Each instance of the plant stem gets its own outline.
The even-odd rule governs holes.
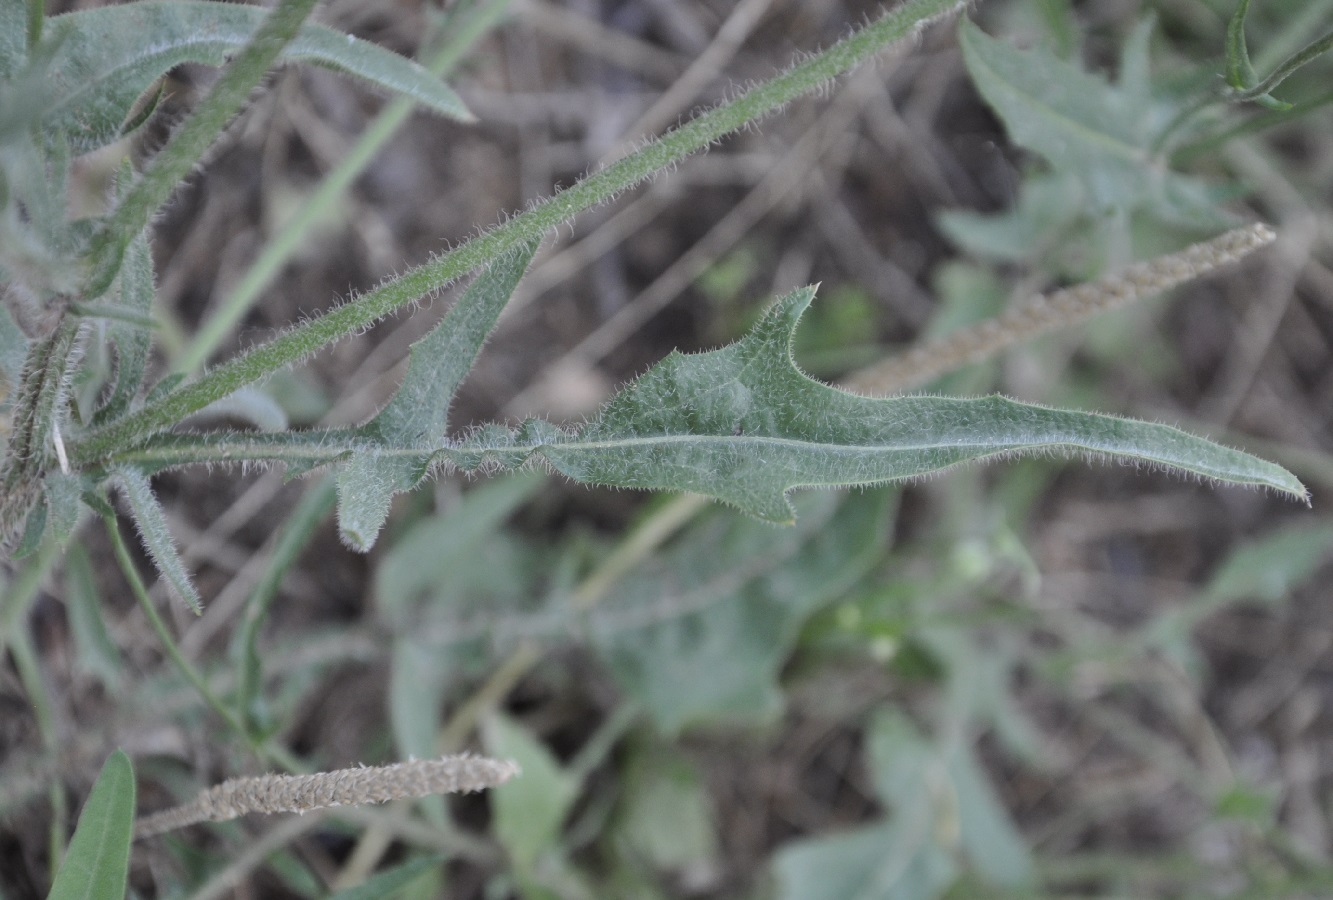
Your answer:
[[[129,583],[133,593],[167,655],[206,703],[226,724],[249,742],[252,748],[258,750],[243,725],[230,709],[215,695],[201,674],[186,660],[155,607],[132,559],[114,515],[108,511],[103,511],[102,516],[117,562]]]
[[[330,343],[371,326],[380,319],[492,261],[520,244],[537,239],[582,211],[610,199],[734,131],[777,110],[798,97],[814,91],[868,59],[885,46],[911,35],[963,5],[955,0],[916,0],[892,11],[833,46],[725,104],[715,108],[526,211],[370,293],[334,309],[242,355],[121,420],[92,432],[71,451],[75,465],[91,464],[169,427],[191,414],[245,386],[296,363]]]
[[[214,315],[208,318],[172,368],[178,373],[193,373],[200,370],[225,339],[253,306],[318,223],[328,220],[334,207],[384,146],[397,132],[416,107],[415,101],[399,98],[386,106],[335,168],[324,177],[315,191],[270,241]],[[513,0],[492,0],[480,7],[472,9],[458,23],[450,22],[449,39],[425,65],[433,74],[443,77],[456,65],[473,43],[502,17]]]
[[[281,0],[219,79],[213,90],[155,159],[149,169],[107,219],[96,241],[90,279],[84,294],[84,300],[97,298],[107,291],[118,272],[127,244],[146,227],[152,215],[158,211],[190,173],[274,64],[282,50],[296,35],[318,0]]]

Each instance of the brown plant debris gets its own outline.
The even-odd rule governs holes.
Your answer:
[[[399,799],[417,798],[435,794],[475,792],[500,785],[520,772],[516,762],[464,754],[429,760],[413,760],[379,767],[358,767],[304,775],[269,775],[233,778],[200,793],[193,801],[140,819],[135,828],[135,838],[149,837],[200,822],[230,820],[249,813],[302,813],[334,807],[377,804]]]

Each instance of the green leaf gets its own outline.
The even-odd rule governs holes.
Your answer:
[[[1166,426],[1087,413],[1055,410],[994,396],[975,399],[928,397],[868,398],[823,385],[800,373],[790,356],[792,336],[800,315],[813,298],[813,288],[804,288],[780,300],[742,341],[720,350],[688,356],[675,353],[627,387],[587,426],[572,434],[540,420],[530,420],[514,431],[491,426],[439,455],[469,470],[496,463],[508,469],[540,457],[564,475],[581,482],[646,489],[690,491],[721,499],[763,520],[790,523],[794,514],[785,494],[794,487],[831,487],[878,484],[936,472],[964,462],[1025,453],[1073,452],[1120,457],[1220,481],[1266,486],[1304,500],[1305,489],[1295,477],[1278,466]]]
[[[106,630],[96,579],[88,554],[81,544],[75,542],[66,553],[63,568],[63,577],[66,611],[77,652],[76,663],[79,669],[96,676],[108,690],[113,691],[120,687],[123,679],[123,663],[119,649]]]
[[[346,544],[362,552],[371,549],[386,518],[393,495],[413,488],[427,472],[434,451],[446,435],[448,408],[536,251],[539,241],[529,241],[503,256],[480,274],[436,327],[411,347],[405,379],[389,403],[358,432],[368,443],[344,466],[338,478],[340,532]],[[418,454],[402,454],[403,448],[421,447]],[[389,456],[378,451],[382,449],[396,451]]]
[[[10,78],[24,66],[27,60],[27,3],[22,0],[0,0],[0,80]]]
[[[697,525],[676,546],[616,585],[615,596],[599,605],[590,627],[599,653],[622,688],[639,702],[660,730],[671,736],[690,724],[733,725],[770,721],[783,709],[778,676],[806,619],[848,589],[880,555],[887,539],[889,502],[882,492],[846,498],[827,496],[801,498],[802,517],[794,529],[779,529],[720,510]]]
[[[498,714],[487,718],[483,725],[483,739],[488,752],[498,758],[512,759],[520,765],[521,775],[487,792],[492,805],[494,834],[506,849],[519,873],[530,873],[540,857],[556,847],[564,820],[579,792],[579,782],[560,766],[549,750],[512,719]]]
[[[958,868],[950,854],[919,834],[913,834],[898,824],[890,822],[874,824],[840,834],[791,842],[779,850],[774,859],[779,900],[936,900],[956,878]]]
[[[47,22],[48,41],[58,45],[47,76],[54,91],[48,102],[44,130],[65,130],[76,153],[85,153],[118,139],[134,104],[169,69],[185,62],[220,65],[244,45],[268,12],[261,7],[193,0],[147,1],[58,15]],[[359,77],[377,86],[408,97],[439,114],[465,121],[472,118],[457,95],[429,72],[405,58],[377,46],[321,26],[307,25],[281,55],[285,61],[311,62]]]
[[[411,884],[430,870],[440,867],[445,860],[441,857],[428,857],[413,860],[400,864],[377,874],[360,885],[340,891],[330,896],[328,900],[386,900]]]
[[[1309,580],[1333,552],[1333,525],[1302,524],[1289,527],[1242,547],[1232,554],[1213,576],[1203,593],[1210,606],[1241,600],[1259,600],[1275,603],[1287,598],[1294,589]]]
[[[1254,70],[1248,53],[1244,27],[1249,7],[1249,0],[1241,0],[1228,24],[1226,39],[1226,80],[1231,87],[1242,90],[1252,87],[1258,80],[1257,74]]]
[[[1247,91],[1259,83],[1260,79],[1253,67],[1248,51],[1245,34],[1245,22],[1250,4],[1248,0],[1241,0],[1228,24],[1226,39],[1226,80],[1231,87],[1239,91]],[[1284,112],[1292,109],[1292,104],[1277,99],[1266,93],[1254,98],[1255,103],[1273,111]]]
[[[1147,50],[1152,21],[1141,22],[1124,45],[1120,81],[1116,85],[1040,48],[1022,52],[986,34],[965,19],[959,25],[959,38],[967,68],[979,92],[1003,122],[1013,142],[1044,157],[1057,172],[1077,175],[1095,212],[1117,210],[1148,213],[1171,224],[1184,220],[1195,228],[1220,229],[1234,223],[1215,202],[1208,202],[1208,190],[1197,181],[1166,168],[1153,149],[1168,116],[1162,115],[1149,87]]]
[[[717,860],[717,840],[713,801],[705,782],[685,756],[669,747],[638,747],[624,768],[622,804],[609,831],[623,855],[635,861],[641,860],[662,871],[714,866]]]
[[[107,761],[82,811],[67,853],[55,878],[47,900],[113,900],[125,896],[135,808],[135,781],[131,763],[125,752],[117,750]]]
[[[152,342],[152,333],[143,325],[121,319],[111,326],[108,337],[115,346],[117,359],[115,383],[108,399],[95,415],[94,424],[114,419],[129,410],[143,384]],[[118,282],[119,301],[117,305],[129,313],[151,319],[155,290],[155,280],[149,235],[146,229],[127,246]],[[121,167],[118,177],[117,188],[122,200],[134,176],[128,162]]]
[[[127,467],[120,467],[113,476],[125,495],[142,542],[160,573],[177,596],[186,602],[197,615],[202,614],[202,604],[198,593],[177,551],[166,522],[165,514],[153,493],[147,477],[140,471]]]

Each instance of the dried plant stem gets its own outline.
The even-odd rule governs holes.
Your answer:
[[[475,792],[499,785],[520,772],[516,763],[464,754],[431,760],[414,760],[378,767],[361,767],[302,775],[268,775],[230,779],[199,794],[193,801],[140,819],[136,826],[136,838],[144,838],[201,822],[230,820],[249,813],[303,813],[341,806],[358,806],[445,793]]]
[[[853,374],[843,385],[865,394],[880,395],[900,392],[917,387],[965,365],[979,362],[1014,344],[1175,287],[1242,258],[1276,240],[1275,231],[1258,222],[1171,254],[1140,263],[1096,281],[1034,297],[993,319],[931,341]]]

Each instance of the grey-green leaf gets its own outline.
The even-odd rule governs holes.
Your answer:
[[[329,900],[383,900],[394,896],[400,891],[411,884],[427,872],[442,865],[445,861],[443,857],[427,857],[408,861],[381,872],[360,885],[340,891],[329,898]]]
[[[44,129],[66,131],[76,153],[85,153],[118,139],[134,104],[163,73],[185,62],[219,65],[246,43],[267,12],[263,7],[196,0],[148,1],[69,13],[52,18],[47,25],[48,40],[57,48],[49,69],[50,96]],[[442,115],[465,121],[473,119],[460,99],[449,87],[412,61],[377,46],[321,26],[307,25],[283,53],[283,60],[310,62],[360,77],[376,86],[401,94]]]
[[[440,456],[470,470],[491,463],[513,468],[538,457],[576,481],[630,488],[691,491],[720,499],[760,518],[776,522],[794,521],[786,493],[793,488],[868,485],[920,476],[970,461],[1029,453],[1078,453],[1119,458],[1225,482],[1265,486],[1304,500],[1306,490],[1295,477],[1281,467],[1163,425],[1082,412],[1055,410],[994,396],[972,399],[933,397],[869,398],[817,383],[798,370],[791,357],[792,336],[799,317],[814,295],[807,287],[779,300],[744,339],[724,349],[693,355],[673,354],[618,394],[595,420],[573,434],[534,419],[512,431],[491,426]]]
[[[698,523],[673,548],[618,583],[613,596],[598,606],[589,628],[599,654],[625,692],[639,702],[661,732],[671,736],[692,725],[737,725],[769,722],[783,710],[783,697],[777,680],[802,626],[813,613],[835,600],[873,564],[885,548],[889,505],[882,491],[845,498],[826,495],[800,497],[802,517],[794,529],[779,529],[723,510]]]
[[[48,900],[114,900],[125,896],[134,817],[135,783],[131,762],[123,751],[117,750],[106,762],[81,813],[74,835],[48,895]]]
[[[367,444],[353,456],[338,474],[338,518],[341,537],[352,548],[364,552],[372,547],[387,517],[393,495],[412,489],[426,473],[434,451],[444,439],[449,405],[535,253],[539,242],[530,241],[500,258],[477,277],[446,316],[426,336],[412,345],[406,377],[389,403],[360,431]],[[422,448],[416,453],[383,453],[387,449],[398,451],[413,447]]]
[[[147,477],[141,472],[128,466],[117,470],[114,477],[125,495],[142,542],[160,573],[176,594],[187,603],[196,614],[202,614],[201,599],[177,551],[169,530],[163,510],[153,493]]]

